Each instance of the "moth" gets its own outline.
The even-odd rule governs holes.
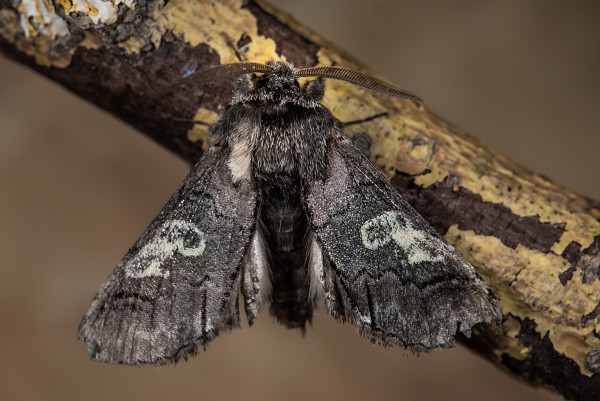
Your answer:
[[[454,346],[458,331],[468,336],[476,323],[498,321],[502,315],[496,298],[473,268],[400,195],[343,132],[343,126],[321,102],[324,92],[323,78],[342,80],[387,95],[419,101],[417,95],[362,73],[335,67],[317,67],[295,70],[290,64],[272,61],[268,63],[230,63],[199,73],[201,80],[234,78],[234,98],[211,129],[214,141],[179,188],[100,289],[80,324],[78,337],[85,342],[93,360],[125,364],[166,364],[194,354],[217,336],[240,325],[238,299],[241,293],[247,319],[251,326],[265,302],[270,301],[270,313],[286,327],[303,329],[312,318],[315,302],[322,298],[325,310],[340,322],[349,322],[374,343],[399,346],[415,353]],[[300,86],[299,77],[318,77]]]

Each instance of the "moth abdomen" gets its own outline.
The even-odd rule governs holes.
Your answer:
[[[308,276],[307,255],[307,242],[310,238],[308,217],[305,212],[302,204],[301,189],[301,181],[299,176],[279,175],[258,181],[261,195],[259,218],[265,229],[264,234],[270,257],[271,273],[271,305],[270,312],[280,322],[290,328],[299,328],[304,329],[306,322],[311,320],[313,309]]]

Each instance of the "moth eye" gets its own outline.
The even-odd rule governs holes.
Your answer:
[[[254,89],[254,82],[255,78],[256,78],[254,74],[243,74],[238,76],[233,79],[234,91],[240,94],[246,94]]]
[[[319,101],[323,99],[325,86],[324,85],[324,81],[320,78],[316,79],[308,82],[304,85],[303,90],[306,95],[310,98]]]

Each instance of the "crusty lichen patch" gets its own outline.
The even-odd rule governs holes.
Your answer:
[[[135,0],[57,0],[57,3],[61,5],[67,14],[76,12],[88,16],[94,24],[114,24],[117,20],[117,14],[119,5],[124,4],[131,9],[135,8],[137,1]]]
[[[161,12],[162,19],[159,21],[165,29],[171,30],[193,46],[203,43],[207,43],[219,54],[221,63],[239,62],[238,55],[248,60],[263,62],[278,58],[274,41],[259,34],[255,17],[248,11],[242,8],[242,0],[226,0],[224,1],[207,3],[190,1],[170,1]],[[236,44],[243,35],[250,40],[242,49],[237,49]]]
[[[593,311],[599,301],[600,281],[596,280],[590,283],[582,283],[581,271],[575,272],[576,276],[563,286],[558,276],[569,267],[569,263],[560,256],[529,249],[521,245],[514,249],[508,247],[495,237],[478,235],[471,231],[461,231],[455,226],[451,226],[445,237],[458,251],[467,256],[469,260],[488,281],[499,298],[505,315],[511,315],[522,319],[529,318],[537,324],[537,330],[543,338],[547,333],[556,351],[574,360],[585,374],[592,375],[585,368],[585,358],[591,348],[600,346],[600,339],[593,336],[593,330],[600,331],[600,326],[594,319],[581,326],[581,317]],[[515,348],[519,341],[514,337],[515,341],[507,342],[507,347],[494,350],[499,360],[502,354],[506,353],[518,359],[525,358],[522,346]],[[516,336],[520,331],[504,329],[504,335]]]
[[[65,68],[69,65],[77,47],[96,48],[99,43],[88,30],[83,34],[83,40],[65,45],[68,41],[70,33],[68,24],[56,11],[54,3],[49,0],[21,0],[18,7],[18,15],[11,9],[0,9],[0,35],[10,42],[15,44],[16,48],[26,54],[35,58],[37,64],[48,67]],[[58,0],[57,4],[64,9],[67,14],[76,12],[82,15],[87,15],[94,24],[111,24],[116,22],[119,4],[124,4],[131,8],[135,7],[135,0]]]
[[[26,37],[34,37],[40,35],[49,37],[51,39],[69,34],[69,30],[66,22],[58,14],[55,9],[54,3],[49,0],[21,0],[18,8],[20,15],[20,25],[22,30]],[[56,3],[62,7],[66,14],[73,13],[78,13],[88,16],[94,24],[114,24],[117,20],[117,12],[120,4],[125,4],[130,8],[134,8],[136,0],[57,0]]]
[[[38,35],[23,39],[24,38],[20,35],[22,26],[19,20],[19,17],[13,10],[3,9],[0,12],[0,35],[7,41],[15,44],[16,48],[23,53],[35,58],[37,64],[48,67],[64,68],[69,65],[74,49],[70,49],[59,54],[54,54],[50,51],[54,42],[52,36]]]
[[[27,37],[34,37],[38,35],[47,36],[51,39],[62,36],[68,35],[69,31],[66,23],[55,11],[54,6],[50,0],[21,0],[18,8],[19,14],[20,25],[23,32]]]

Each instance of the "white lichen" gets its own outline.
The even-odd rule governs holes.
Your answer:
[[[42,35],[47,36],[53,39],[63,36],[67,36],[69,33],[68,25],[57,13],[55,9],[54,3],[49,0],[21,0],[19,5],[20,23],[22,29],[26,37],[34,37],[38,35]],[[136,0],[58,0],[57,3],[64,8],[66,14],[77,12],[88,16],[94,24],[114,24],[117,20],[117,12],[120,4],[124,4],[131,9],[135,8]]]
[[[22,0],[19,6],[20,24],[25,36],[29,37],[33,37],[39,34],[55,39],[55,38],[68,35],[69,31],[66,23],[61,17],[56,14],[53,4],[48,0]]]
[[[66,14],[76,12],[88,15],[94,24],[111,24],[116,22],[118,7],[121,3],[127,5],[130,9],[134,8],[136,1],[134,0],[111,0],[107,1],[101,0],[62,0],[61,3],[65,9]]]

